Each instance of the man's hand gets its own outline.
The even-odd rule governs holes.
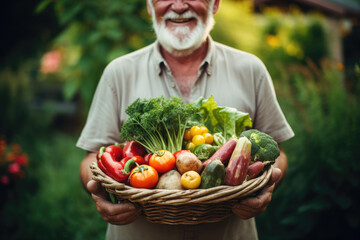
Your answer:
[[[128,224],[136,220],[141,213],[141,209],[138,208],[134,205],[130,203],[114,204],[108,201],[108,195],[104,188],[98,182],[94,180],[90,180],[87,184],[87,189],[91,194],[92,197],[95,202],[98,211],[102,216],[104,220],[112,224],[117,225],[123,225]]]
[[[278,168],[274,168],[272,172],[271,178],[268,183],[261,191],[257,196],[249,198],[244,199],[237,204],[233,206],[233,211],[236,215],[242,219],[248,219],[256,216],[265,211],[269,203],[270,203],[275,186],[275,182],[277,182],[280,178],[282,174],[281,170]]]

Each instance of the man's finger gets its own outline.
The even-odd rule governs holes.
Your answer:
[[[101,196],[105,199],[107,198],[107,194],[105,190],[101,185],[100,183],[94,180],[90,180],[87,184],[87,188],[89,192],[95,195]]]
[[[129,203],[114,204],[108,201],[102,197],[98,195],[92,194],[92,198],[93,198],[96,204],[97,208],[100,213],[105,214],[110,216],[117,215],[122,213],[135,211],[140,209],[133,204]]]
[[[239,202],[238,205],[247,206],[250,208],[253,208],[258,209],[263,208],[263,206],[268,204],[271,200],[273,189],[274,191],[275,184],[270,185],[272,186],[266,186],[258,195],[254,197],[246,198]]]
[[[138,218],[141,213],[141,212],[140,208],[139,210],[131,212],[126,212],[121,214],[110,216],[112,215],[106,216],[105,215],[104,220],[113,224],[117,225],[128,224],[134,221]]]
[[[268,185],[272,185],[272,184],[277,182],[280,178],[282,173],[281,169],[274,167],[272,171],[271,177],[269,181]]]

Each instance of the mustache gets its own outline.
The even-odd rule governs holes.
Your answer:
[[[197,14],[190,11],[187,11],[183,13],[179,14],[172,11],[167,13],[166,13],[163,18],[164,20],[181,19],[187,19],[194,18],[198,20],[199,20],[199,16]]]

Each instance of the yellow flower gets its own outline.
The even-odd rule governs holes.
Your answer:
[[[275,35],[267,35],[266,37],[266,41],[268,44],[269,45],[274,48],[276,48],[280,46],[280,42],[279,38]]]

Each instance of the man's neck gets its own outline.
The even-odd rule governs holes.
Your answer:
[[[177,65],[181,65],[179,67],[182,65],[189,63],[190,64],[194,64],[194,62],[198,62],[201,63],[206,56],[208,48],[208,40],[206,40],[201,46],[190,54],[188,55],[182,56],[179,54],[173,54],[169,52],[162,47],[159,49],[161,49],[161,53],[164,58],[169,65],[169,66],[173,64]]]
[[[161,52],[163,56],[170,68],[173,76],[175,78],[176,82],[182,93],[183,97],[187,98],[190,94],[192,86],[196,80],[198,72],[200,65],[205,58],[208,50],[208,40],[202,44],[199,48],[189,55],[185,56],[180,56],[174,55],[168,52],[163,48],[161,46]]]

